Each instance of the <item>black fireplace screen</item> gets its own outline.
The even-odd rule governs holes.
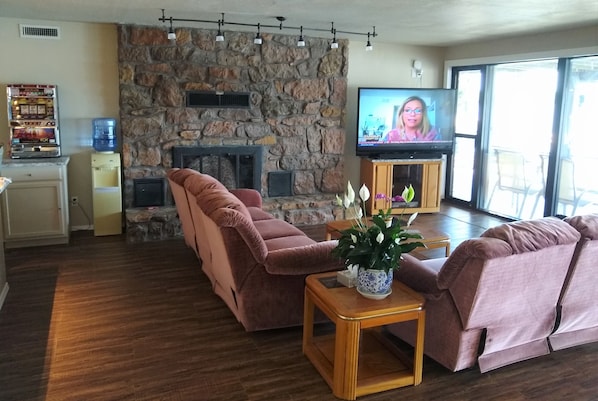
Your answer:
[[[252,188],[261,192],[262,152],[262,146],[246,145],[248,146],[219,146],[197,147],[185,147],[183,146],[173,147],[173,167],[184,168],[191,168],[204,174],[210,175],[217,179],[229,189],[244,188]]]

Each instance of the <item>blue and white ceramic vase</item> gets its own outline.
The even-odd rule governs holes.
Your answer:
[[[357,284],[357,291],[365,297],[372,299],[382,299],[390,295],[393,279],[393,271],[392,269],[387,272],[383,270],[368,269],[360,267],[358,271]]]

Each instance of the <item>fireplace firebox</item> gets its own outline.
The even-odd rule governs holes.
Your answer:
[[[262,160],[263,155],[262,146],[252,145],[244,146],[209,146],[199,147],[177,146],[173,147],[173,167],[184,168],[191,168],[204,174],[210,175],[222,182],[228,189],[245,188],[252,188],[261,192]]]

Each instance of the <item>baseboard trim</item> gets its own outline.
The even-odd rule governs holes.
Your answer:
[[[6,282],[2,290],[2,292],[0,292],[0,311],[7,296],[9,289],[9,287],[8,282]]]
[[[92,226],[86,225],[82,225],[80,226],[71,226],[71,232],[76,231],[93,231],[94,228],[92,224]]]

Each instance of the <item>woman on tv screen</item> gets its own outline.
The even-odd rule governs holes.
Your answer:
[[[394,143],[399,142],[424,141],[432,141],[440,139],[438,131],[431,124],[429,118],[426,104],[423,99],[417,96],[409,96],[398,109],[396,116],[396,122],[395,127],[388,132],[382,142]]]

